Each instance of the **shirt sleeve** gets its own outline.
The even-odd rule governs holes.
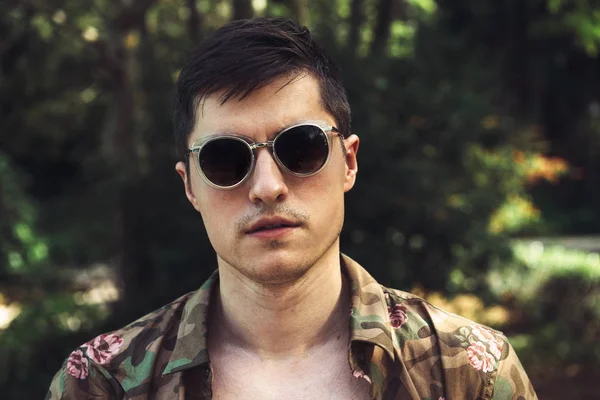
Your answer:
[[[79,368],[75,368],[68,358],[61,369],[56,374],[52,380],[50,387],[45,399],[48,400],[70,400],[83,399],[112,400],[120,400],[125,398],[123,389],[118,382],[105,371],[91,362],[81,364]]]
[[[507,357],[501,361],[498,370],[494,384],[492,400],[514,400],[518,399],[529,400],[537,400],[538,398],[533,387],[512,346],[507,340],[506,342],[508,353]]]

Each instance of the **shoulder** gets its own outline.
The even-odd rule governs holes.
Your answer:
[[[410,346],[417,346],[423,343],[423,338],[435,345],[435,351],[439,352],[441,356],[466,356],[465,360],[475,369],[485,372],[490,372],[497,368],[497,363],[504,358],[502,353],[507,347],[506,337],[501,332],[463,317],[445,311],[435,306],[418,296],[398,290],[382,287],[390,316],[390,324],[397,339],[401,350],[410,350]],[[476,353],[479,357],[474,357]]]
[[[62,368],[54,377],[47,398],[55,400],[64,396],[71,398],[89,398],[85,396],[96,395],[100,398],[122,398],[118,394],[123,392],[123,381],[141,383],[150,380],[155,372],[153,368],[158,357],[168,357],[176,337],[183,309],[192,292],[187,294],[164,306],[144,316],[122,328],[96,337],[74,349],[64,362]]]
[[[422,330],[420,334],[417,332],[414,333],[421,335],[441,337],[449,333],[456,335],[464,335],[469,331],[477,338],[483,341],[500,341],[506,338],[501,332],[458,315],[443,310],[420,297],[413,294],[381,286],[390,315],[390,323],[394,328],[409,322],[408,315],[410,315],[412,324],[406,328]],[[407,319],[401,318],[402,314],[406,315]]]
[[[507,399],[518,398],[519,394],[525,399],[535,399],[535,393],[512,347],[503,333],[476,322],[442,310],[416,295],[382,286],[388,309],[390,327],[392,332],[395,349],[415,380],[421,375],[426,376],[439,375],[445,382],[444,392],[447,398],[470,398],[477,392],[482,399]]]

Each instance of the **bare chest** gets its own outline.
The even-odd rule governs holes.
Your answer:
[[[336,355],[313,358],[299,357],[295,360],[277,361],[240,359],[234,360],[228,359],[212,360],[213,368],[213,379],[212,386],[214,399],[224,400],[235,399],[254,399],[269,400],[292,399],[296,400],[313,399],[325,399],[364,400],[369,399],[370,385],[366,380],[354,378],[345,353],[345,356]]]

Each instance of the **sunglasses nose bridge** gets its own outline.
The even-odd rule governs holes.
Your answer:
[[[259,143],[253,143],[249,145],[250,149],[253,154],[253,164],[251,168],[250,174],[252,174],[254,169],[257,158],[258,157],[257,150],[261,148],[271,148],[270,153],[271,151],[271,155],[275,158],[273,153],[274,149],[274,141],[268,140],[270,141]]]
[[[266,141],[268,142],[256,143],[250,145],[251,150],[255,150],[259,148],[266,147],[273,147],[274,143],[274,141]]]
[[[252,153],[252,165],[250,166],[250,170],[248,176],[255,174],[256,164],[258,159],[258,155],[257,150],[261,148],[270,148],[270,155],[278,166],[279,162],[274,154],[274,140],[268,140],[267,142],[257,143],[252,143],[248,145]]]

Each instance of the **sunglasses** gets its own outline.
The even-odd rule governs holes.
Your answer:
[[[273,157],[278,165],[292,175],[306,177],[314,175],[321,171],[327,164],[331,151],[331,145],[328,132],[332,132],[341,135],[337,128],[310,123],[303,123],[286,128],[277,134],[273,139],[263,143],[256,143],[246,137],[234,135],[218,135],[210,136],[189,148],[188,154],[197,153],[196,164],[200,175],[211,186],[221,189],[232,189],[243,183],[252,173],[256,160],[256,149],[263,147],[270,147]]]

